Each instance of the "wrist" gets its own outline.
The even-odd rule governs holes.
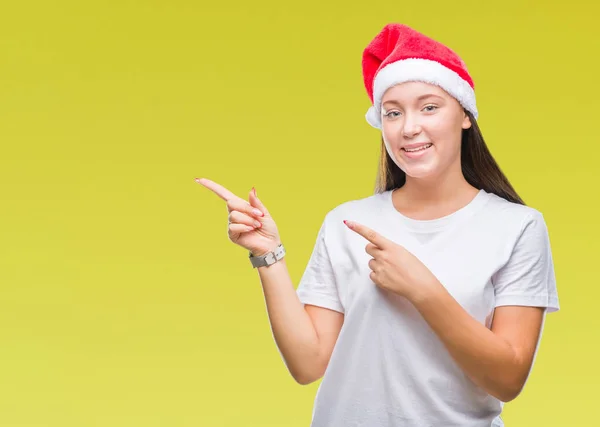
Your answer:
[[[268,247],[263,249],[259,249],[255,251],[249,251],[252,256],[254,257],[258,257],[266,255],[267,253],[275,251],[276,248],[282,243],[279,239],[276,243]]]
[[[283,244],[279,242],[276,247],[270,246],[264,249],[257,251],[257,255],[254,255],[252,251],[250,251],[249,258],[253,268],[261,267],[265,266],[266,267],[273,265],[284,258],[286,252]]]
[[[439,296],[441,291],[446,290],[439,281],[435,280],[417,287],[407,296],[409,300],[414,306],[418,307],[425,304]]]

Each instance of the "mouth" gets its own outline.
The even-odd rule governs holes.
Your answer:
[[[420,157],[426,153],[433,145],[434,144],[428,143],[426,144],[415,145],[403,147],[402,146],[401,151],[403,151],[407,157],[412,158],[416,158]]]
[[[402,147],[401,149],[406,152],[417,152],[425,150],[431,147],[434,144],[429,143],[428,144],[424,144],[419,146],[411,147]]]

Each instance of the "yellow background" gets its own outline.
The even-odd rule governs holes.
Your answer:
[[[213,179],[245,198],[252,185],[275,217],[288,252],[287,261],[294,283],[298,284],[325,212],[340,203],[372,194],[380,145],[378,134],[363,120],[369,101],[363,86],[360,62],[363,48],[387,22],[403,22],[449,45],[464,58],[475,80],[481,128],[496,159],[526,202],[544,213],[550,232],[562,311],[549,316],[535,368],[524,392],[504,409],[506,426],[598,426],[598,286],[598,100],[599,7],[591,1],[417,2],[285,2],[102,1],[61,1],[4,1],[0,13],[0,427],[308,426],[318,382],[303,388],[289,376],[273,342],[257,272],[251,268],[246,251],[227,240],[225,203],[192,179],[198,176]]]

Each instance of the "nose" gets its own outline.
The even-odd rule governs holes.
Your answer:
[[[407,113],[405,115],[402,132],[404,137],[408,139],[413,138],[421,132],[421,127],[418,118],[415,114]]]

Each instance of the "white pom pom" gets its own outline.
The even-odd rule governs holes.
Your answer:
[[[366,121],[373,127],[377,129],[381,129],[381,120],[374,106],[371,106],[368,110],[365,116],[366,117]]]

